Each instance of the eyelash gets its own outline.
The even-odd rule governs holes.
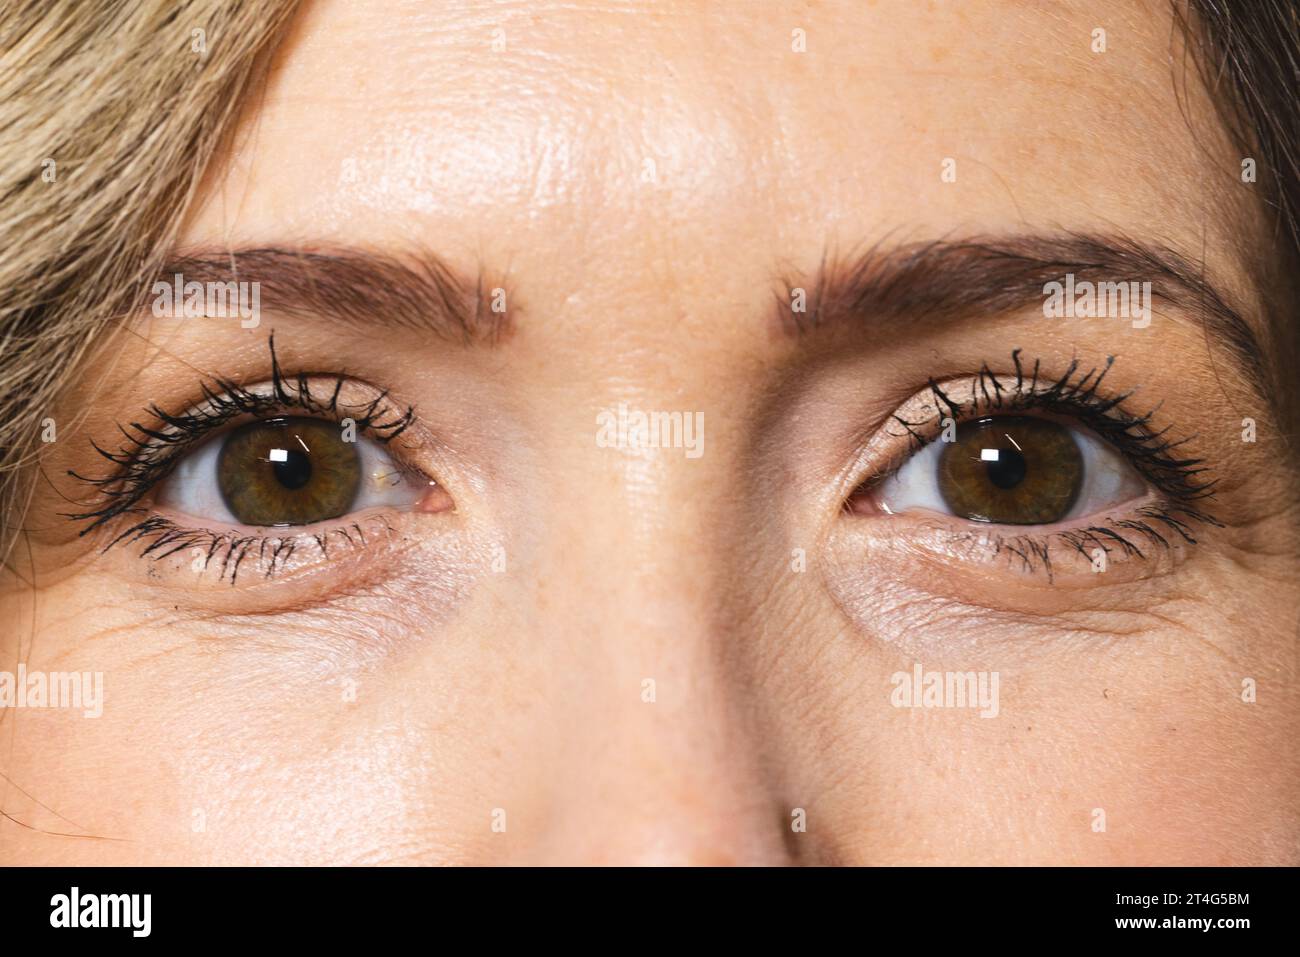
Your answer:
[[[997,411],[1041,411],[1065,416],[1087,427],[1120,452],[1166,501],[1137,509],[1136,517],[1111,523],[1044,534],[1001,535],[984,530],[961,533],[973,544],[987,542],[996,556],[1004,552],[1019,559],[1025,571],[1043,570],[1052,579],[1051,546],[1057,540],[1090,561],[1086,547],[1099,548],[1108,555],[1117,547],[1125,557],[1147,558],[1135,537],[1168,550],[1172,546],[1168,535],[1175,534],[1189,545],[1198,543],[1191,533],[1191,522],[1222,528],[1222,523],[1196,504],[1212,497],[1217,480],[1207,478],[1210,471],[1202,459],[1178,457],[1176,449],[1195,439],[1194,435],[1175,440],[1167,438],[1172,425],[1154,431],[1149,427],[1159,410],[1159,404],[1141,416],[1128,412],[1123,405],[1135,394],[1132,390],[1107,398],[1098,392],[1115,359],[1108,356],[1105,364],[1081,374],[1077,358],[1058,379],[1042,380],[1040,359],[1027,371],[1019,347],[1010,353],[1016,379],[1010,389],[984,363],[970,381],[971,401],[955,402],[937,381],[930,379],[928,385],[933,401],[932,416],[911,422],[896,414],[891,417],[912,440],[908,455],[854,491],[868,490],[895,473],[909,456],[935,440],[945,417],[958,423]]]
[[[1169,549],[1168,533],[1176,533],[1185,543],[1196,544],[1189,521],[1222,528],[1222,523],[1193,503],[1212,497],[1215,480],[1203,481],[1209,470],[1199,458],[1179,458],[1172,452],[1195,437],[1167,440],[1170,425],[1155,432],[1148,427],[1160,406],[1136,416],[1122,406],[1133,394],[1132,390],[1106,399],[1098,391],[1115,358],[1080,375],[1078,359],[1056,380],[1040,380],[1040,359],[1026,371],[1019,348],[1010,353],[1016,376],[1013,387],[1004,387],[985,362],[971,380],[971,401],[955,402],[935,379],[929,379],[933,416],[915,421],[892,415],[912,441],[911,454],[934,441],[945,417],[960,422],[994,411],[1044,411],[1067,416],[1088,427],[1118,450],[1168,501],[1138,509],[1136,518],[1044,535],[991,535],[986,531],[963,533],[971,542],[989,542],[997,555],[1005,552],[1018,558],[1027,572],[1041,567],[1052,577],[1050,545],[1056,538],[1087,559],[1086,547],[1121,550],[1125,557],[1147,557],[1132,536]],[[272,333],[268,341],[272,368],[271,393],[253,392],[223,378],[199,385],[205,403],[201,411],[174,414],[152,405],[148,411],[163,427],[153,429],[135,422],[120,428],[128,443],[118,453],[92,443],[95,450],[117,468],[102,479],[67,473],[94,488],[104,501],[100,508],[66,516],[89,524],[78,534],[83,536],[123,515],[142,512],[137,504],[168,475],[182,456],[214,431],[243,416],[263,416],[293,408],[336,419],[351,418],[359,431],[386,445],[402,433],[415,418],[412,406],[399,414],[389,414],[385,391],[357,410],[339,409],[339,393],[349,377],[336,374],[334,389],[324,402],[313,395],[305,372],[286,378],[279,364]],[[270,578],[293,554],[296,538],[184,528],[163,515],[150,515],[119,533],[103,549],[152,538],[140,557],[158,560],[188,548],[204,548],[204,569],[222,553],[221,572],[235,582],[240,564],[255,548],[261,560],[272,550],[265,574]],[[354,521],[310,536],[325,555],[333,534],[354,546],[353,534],[365,545],[365,532]],[[901,461],[857,488],[864,491],[887,478],[903,465]]]
[[[358,407],[339,406],[339,396],[348,376],[330,374],[335,384],[327,399],[313,395],[309,379],[323,377],[300,373],[286,378],[277,360],[273,332],[267,341],[271,359],[271,392],[255,392],[220,377],[198,384],[204,403],[198,412],[170,413],[154,405],[147,412],[162,425],[151,429],[137,422],[119,428],[127,442],[119,452],[111,452],[92,442],[95,451],[116,467],[105,477],[89,477],[70,470],[69,476],[92,487],[103,503],[93,510],[65,515],[71,520],[89,523],[78,533],[81,537],[124,515],[144,513],[138,502],[169,475],[184,455],[214,432],[244,416],[259,417],[294,409],[337,421],[351,418],[358,434],[366,434],[385,446],[404,432],[415,418],[413,406],[400,413],[389,411],[386,390]],[[240,563],[256,550],[260,560],[267,559],[266,578],[283,568],[301,536],[246,534],[187,528],[162,515],[148,515],[114,536],[102,550],[151,539],[139,557],[158,560],[188,548],[203,548],[205,569],[221,554],[221,576],[235,583]],[[336,535],[355,547],[354,534],[364,547],[366,534],[357,521],[309,535],[326,555],[331,537]]]

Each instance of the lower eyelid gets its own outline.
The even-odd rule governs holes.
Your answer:
[[[208,560],[211,532],[191,531],[185,547],[167,557],[139,558],[140,551],[160,536],[152,535],[131,547],[122,547],[95,558],[99,573],[120,577],[156,607],[174,611],[177,622],[192,621],[194,638],[236,648],[252,644],[265,651],[267,641],[278,647],[338,663],[355,654],[372,655],[392,651],[392,646],[374,640],[385,634],[398,644],[405,637],[425,633],[471,593],[474,582],[492,566],[491,543],[478,535],[473,525],[447,516],[431,522],[427,516],[390,509],[360,513],[348,520],[285,535],[259,534],[245,542],[224,538]],[[324,628],[297,627],[312,622],[298,615],[326,615]],[[408,629],[394,624],[407,614],[414,616]],[[324,551],[315,536],[324,538]]]
[[[1219,525],[1211,517],[1164,503],[1154,493],[1102,514],[1041,527],[999,525],[957,521],[950,515],[918,511],[882,516],[875,522],[848,523],[853,537],[872,544],[870,566],[878,573],[889,568],[892,561],[902,561],[898,573],[909,577],[918,573],[917,561],[926,556],[940,574],[960,581],[965,569],[1000,567],[1019,576],[1041,577],[1046,585],[1058,585],[1070,580],[1082,586],[1107,585],[1161,574],[1179,565],[1189,554],[1188,546],[1198,543],[1197,525]]]
[[[150,577],[176,580],[191,585],[204,581],[236,585],[308,571],[342,558],[359,556],[386,545],[392,545],[408,517],[395,509],[371,509],[351,516],[314,525],[267,529],[194,526],[189,517],[161,510],[129,517],[125,528],[114,534],[113,544],[126,547],[155,568]]]

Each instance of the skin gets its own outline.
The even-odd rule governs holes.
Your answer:
[[[1164,244],[1200,262],[1267,344],[1266,295],[1248,277],[1269,247],[1233,173],[1240,164],[1203,92],[1171,78],[1171,20],[1163,5],[825,4],[779,13],[765,4],[318,4],[302,15],[183,230],[186,248],[338,243],[384,251],[425,249],[509,292],[511,330],[496,347],[459,347],[415,330],[366,330],[268,310],[255,331],[231,321],[135,318],[60,408],[25,540],[3,594],[5,660],[35,669],[104,672],[104,715],[20,708],[2,714],[0,863],[1300,864],[1299,502],[1278,412],[1254,394],[1245,370],[1188,315],[1161,306],[1145,330],[1116,319],[1045,320],[1039,311],[792,338],[774,316],[775,276],[810,276],[828,254],[954,235],[1102,229]],[[87,497],[65,471],[104,472],[88,441],[108,444],[151,403],[183,410],[207,376],[266,382],[270,329],[286,371],[345,372],[417,411],[403,456],[440,482],[454,507],[403,512],[368,546],[232,585],[176,556],[153,563],[59,518],[65,496]],[[972,523],[933,514],[848,514],[841,508],[858,482],[907,452],[888,416],[928,384],[989,367],[1007,376],[1014,347],[1059,374],[1074,355],[1089,368],[1117,355],[1107,388],[1141,389],[1133,407],[1187,437],[1221,483],[1199,543],[1114,562],[1102,575],[1061,556],[1054,579],[952,544]],[[595,415],[622,402],[632,409],[703,412],[705,453],[601,447]],[[999,673],[999,710],[895,708],[892,675],[925,670]],[[1095,26],[1107,28],[1107,52],[1089,50]],[[1258,441],[1242,442],[1242,418],[1256,419]]]

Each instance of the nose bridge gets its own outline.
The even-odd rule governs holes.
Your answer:
[[[747,727],[734,676],[723,666],[735,636],[728,633],[716,575],[726,561],[705,533],[711,505],[704,496],[691,494],[695,476],[679,471],[706,467],[675,450],[661,449],[633,454],[610,449],[619,458],[596,469],[601,486],[576,497],[568,514],[576,516],[549,547],[547,580],[563,579],[540,604],[538,626],[556,652],[555,701],[560,735],[554,784],[554,813],[547,824],[546,855],[563,859],[612,863],[725,863],[780,859],[779,812],[758,771],[761,761],[757,740]]]

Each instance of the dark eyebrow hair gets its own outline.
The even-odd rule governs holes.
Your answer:
[[[158,278],[166,283],[179,273],[185,282],[258,282],[260,302],[283,314],[327,319],[377,333],[387,327],[429,332],[452,343],[494,345],[510,334],[512,310],[492,311],[493,295],[481,272],[472,280],[460,275],[438,257],[424,250],[402,255],[345,247],[314,247],[306,249],[270,246],[229,250],[198,250],[172,256]]]
[[[807,285],[787,276],[777,294],[779,321],[787,333],[801,337],[821,327],[858,323],[874,328],[890,325],[978,319],[1043,306],[1045,284],[1062,281],[1066,273],[1091,282],[1151,282],[1151,298],[1173,306],[1193,319],[1210,339],[1222,344],[1247,374],[1252,388],[1271,404],[1274,394],[1271,369],[1252,327],[1205,276],[1201,267],[1172,249],[1119,236],[1078,233],[1060,233],[941,239],[885,248],[884,241],[848,261],[827,257]],[[794,312],[790,304],[797,288],[806,289],[806,312]]]

